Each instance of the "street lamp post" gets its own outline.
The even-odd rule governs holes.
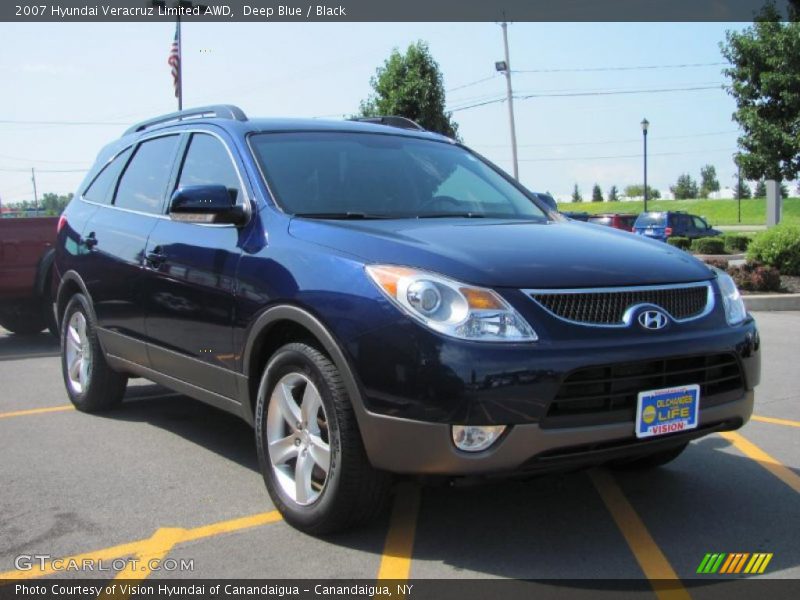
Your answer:
[[[495,67],[498,72],[504,73],[506,80],[508,106],[511,138],[513,169],[514,179],[519,180],[516,135],[513,102],[513,92],[512,87],[508,41],[507,32],[507,23],[502,21],[501,26],[503,33],[505,60],[496,62]]]
[[[641,121],[641,125],[643,134],[643,155],[644,159],[643,163],[644,175],[644,212],[647,212],[648,193],[647,174],[647,138],[649,123],[646,118]]]

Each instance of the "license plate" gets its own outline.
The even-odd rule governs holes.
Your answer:
[[[639,392],[638,396],[635,426],[636,438],[643,438],[691,430],[698,426],[699,401],[700,393],[699,384]]]

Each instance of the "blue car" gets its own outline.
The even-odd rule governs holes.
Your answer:
[[[639,215],[634,223],[633,230],[636,234],[665,242],[670,237],[684,237],[691,240],[703,237],[713,237],[722,235],[721,231],[714,229],[701,217],[678,211],[666,211],[664,212],[644,212]]]
[[[77,409],[89,413],[112,409],[123,400],[129,377],[142,377],[239,416],[252,426],[263,478],[273,502],[291,525],[315,535],[350,528],[382,512],[396,473],[454,478],[525,475],[597,465],[649,468],[674,460],[695,438],[741,427],[750,417],[760,372],[759,334],[731,278],[664,244],[561,217],[497,167],[459,143],[400,118],[373,118],[370,122],[250,119],[238,108],[225,105],[183,111],[139,123],[104,148],[59,221],[54,279],[65,391]]]

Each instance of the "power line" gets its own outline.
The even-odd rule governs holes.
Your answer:
[[[648,93],[662,93],[684,91],[721,90],[721,86],[696,86],[692,87],[663,88],[651,89],[628,90],[606,91],[597,91],[554,93],[528,94],[524,95],[515,95],[513,99],[524,100],[535,98],[558,97],[571,97],[594,96],[643,94]],[[456,112],[505,101],[507,98],[501,97],[469,105],[447,108],[451,112]]]
[[[522,144],[519,147],[539,147],[546,148],[572,146],[583,146],[598,145],[615,144],[634,143],[641,144],[641,138],[621,140],[591,141],[556,143]],[[686,139],[738,133],[738,130],[728,130],[726,131],[707,132],[701,133],[684,135],[666,136],[658,136],[658,141],[667,140]],[[495,147],[505,147],[505,144],[469,144],[473,147],[482,147],[486,148]]]
[[[16,157],[5,155],[0,155],[0,158],[10,160],[24,162],[28,163],[32,163],[65,164],[83,164],[85,161],[75,161],[53,160],[38,159],[30,158]]]
[[[83,169],[40,169],[36,172],[43,173],[84,173],[89,170],[85,168]],[[25,168],[6,168],[0,167],[0,172],[27,172],[31,169]]]
[[[24,120],[0,120],[0,124],[17,125],[34,125],[57,126],[124,126],[129,125],[129,123],[106,121],[46,121]]]
[[[635,154],[619,155],[585,156],[577,157],[530,158],[518,159],[522,162],[554,162],[580,160],[595,160],[618,159],[632,159],[634,158],[641,159],[642,155],[640,152]],[[717,149],[695,150],[680,151],[674,152],[649,153],[649,156],[678,156],[688,154],[705,154],[715,152],[728,152],[733,153],[732,148],[715,148]]]
[[[511,70],[515,73],[549,73],[572,72],[597,72],[620,71],[643,70],[663,69],[686,68],[708,67],[713,66],[723,66],[729,64],[725,62],[715,62],[713,63],[691,63],[660,65],[619,66],[609,67],[590,67],[568,68],[549,68],[541,69]]]
[[[691,68],[717,66],[724,66],[728,64],[724,62],[715,62],[711,63],[688,63],[664,65],[615,66],[611,67],[566,68],[523,69],[523,70],[511,69],[512,73],[526,74],[531,73],[594,72],[622,71],[664,69]],[[495,75],[466,83],[446,90],[447,93],[470,87],[495,79]]]
[[[495,75],[477,80],[464,84],[446,90],[447,93],[470,87],[495,79]]]

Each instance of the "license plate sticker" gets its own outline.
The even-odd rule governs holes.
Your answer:
[[[641,392],[638,395],[635,431],[637,438],[645,438],[695,429],[698,425],[700,390],[698,384],[684,386]]]

